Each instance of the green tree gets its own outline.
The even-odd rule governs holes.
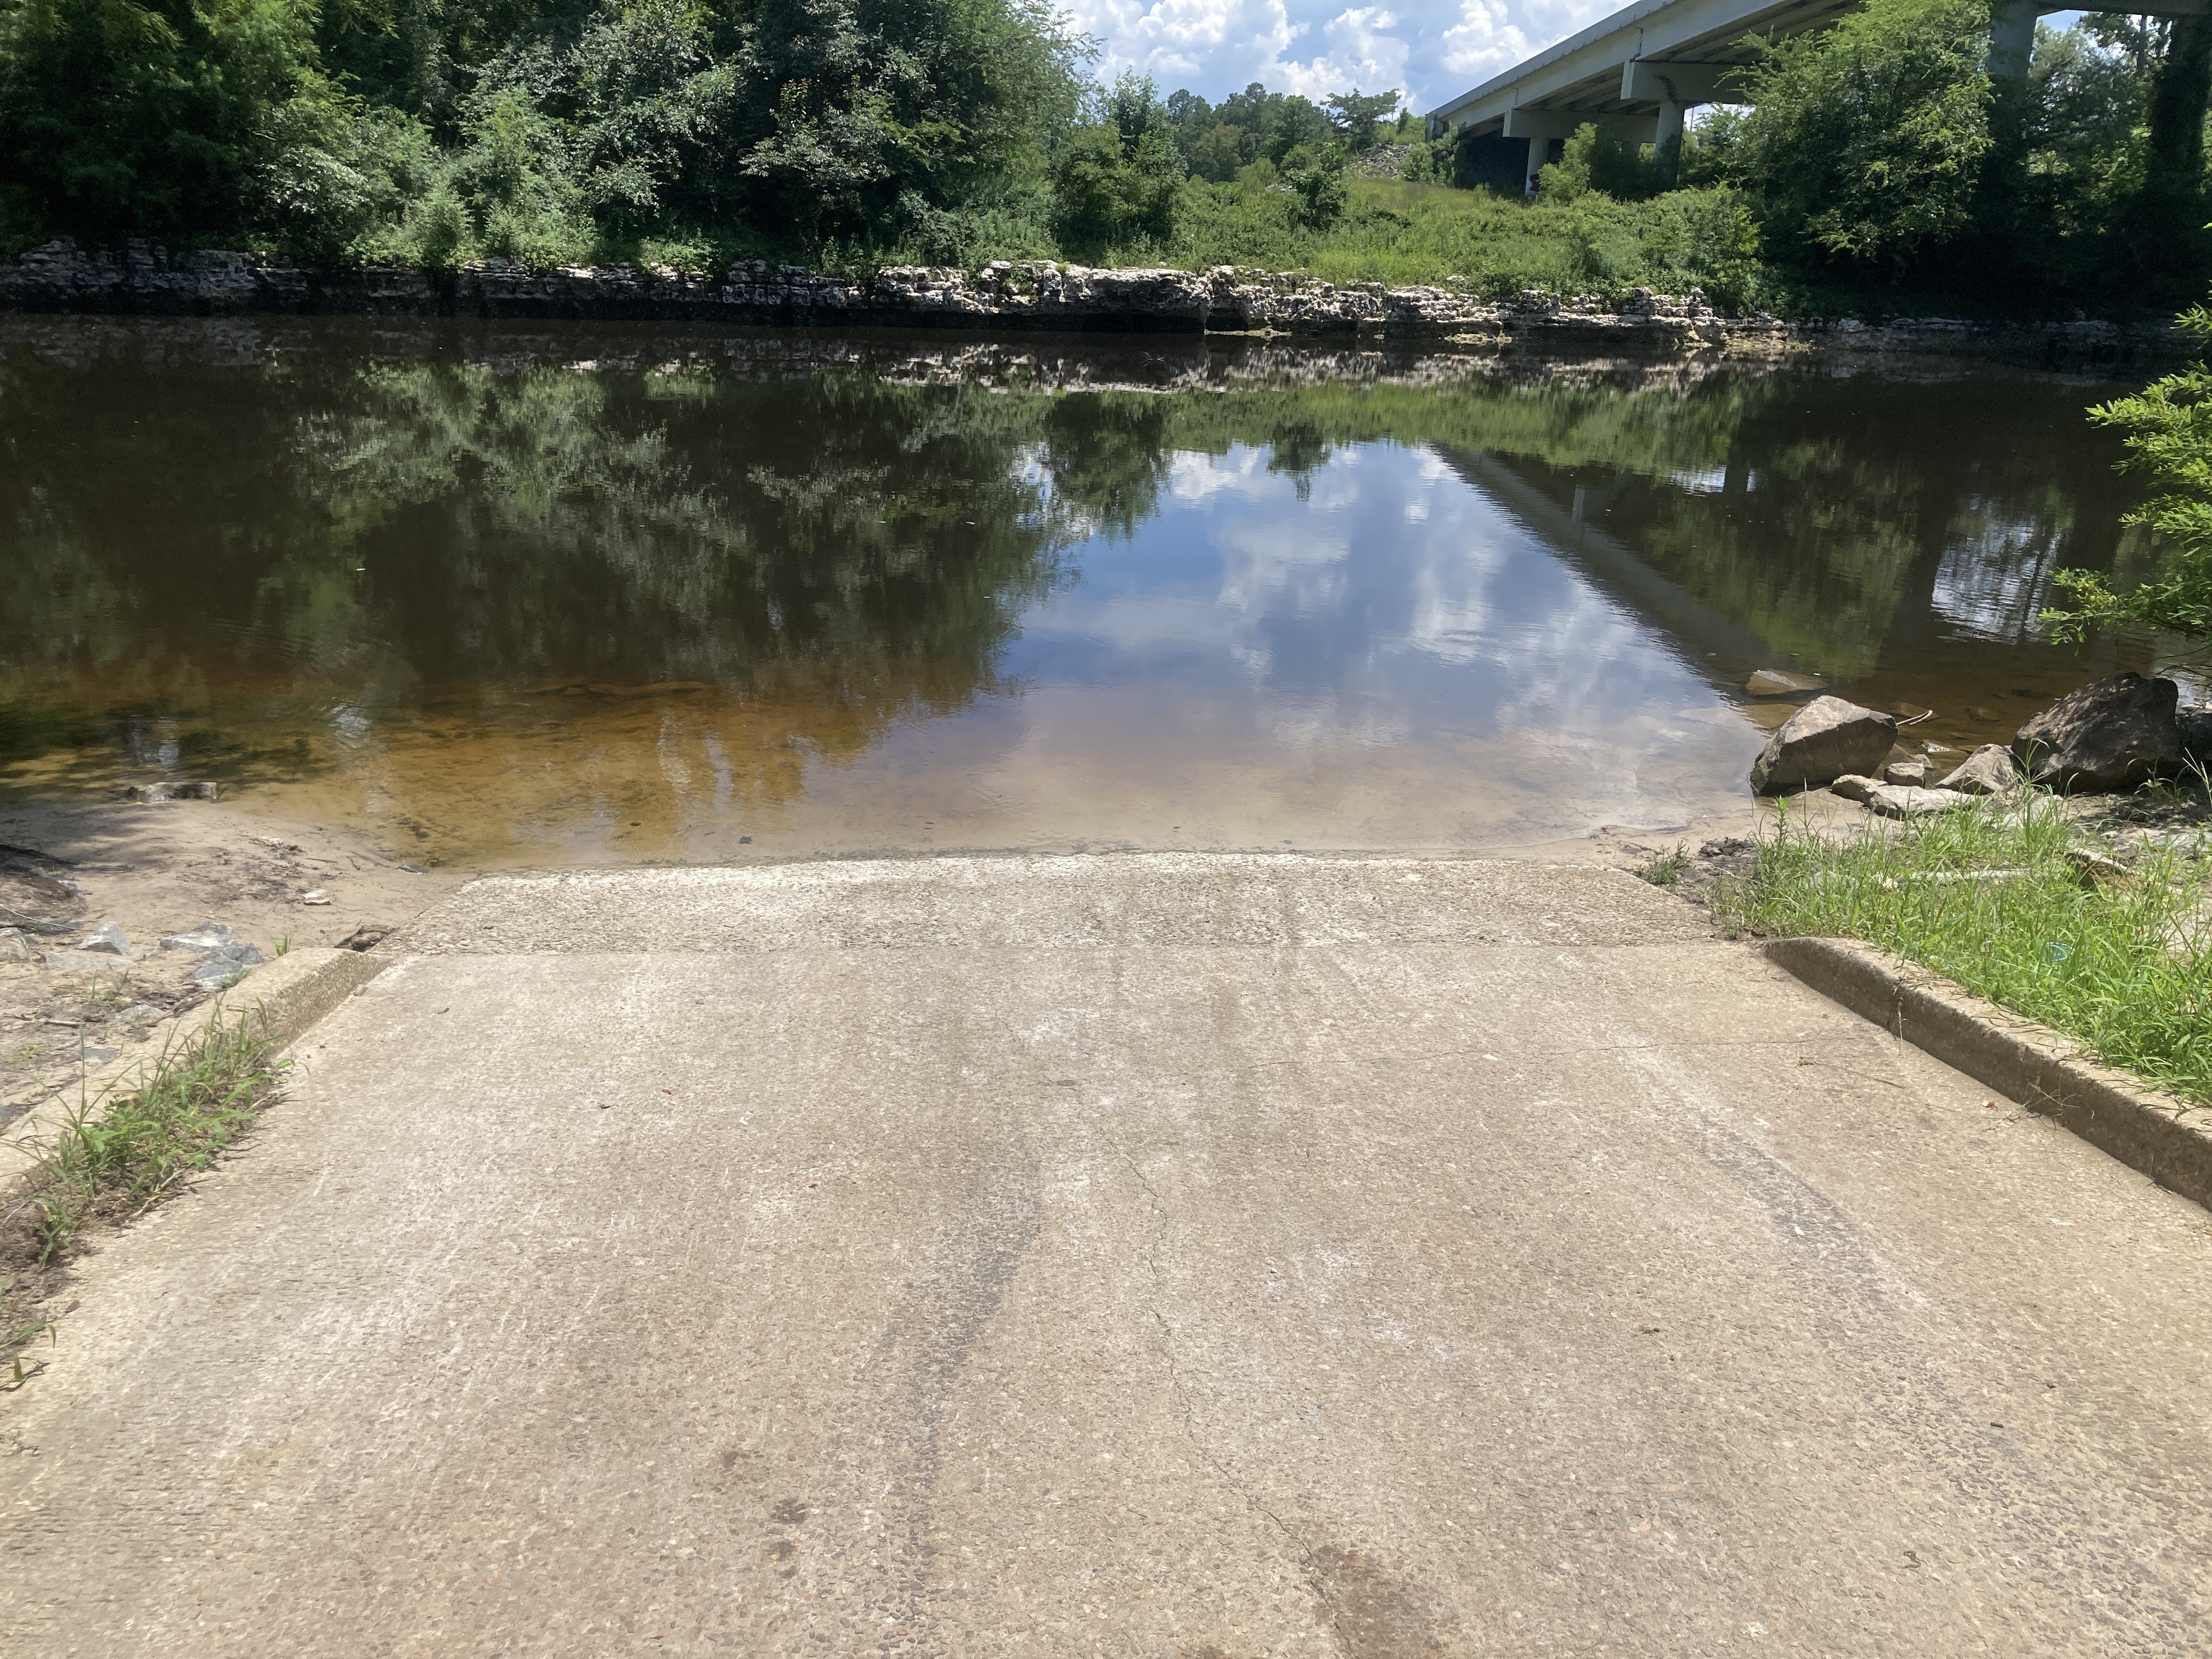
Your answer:
[[[1990,144],[1990,84],[1983,69],[1988,46],[1988,10],[1981,0],[1872,0],[1829,30],[1773,43],[1747,37],[1760,55],[1742,78],[1752,107],[1732,136],[1740,174],[1782,243],[1849,268],[1899,270],[1923,253],[1952,242],[1970,228]]]
[[[181,238],[231,232],[247,218],[259,173],[273,158],[286,131],[305,136],[335,124],[339,100],[317,69],[309,0],[0,0],[0,240],[20,246],[60,232]],[[271,118],[287,109],[307,118],[284,125]]]
[[[1178,196],[1187,170],[1166,112],[1148,77],[1124,73],[1103,100],[1103,119],[1079,132],[1061,155],[1054,173],[1052,216],[1054,233],[1072,249],[1094,252],[1138,237],[1164,239],[1172,232]]]
[[[1396,112],[1401,94],[1395,90],[1375,94],[1362,94],[1355,85],[1351,93],[1331,94],[1324,103],[1340,139],[1352,155],[1363,155],[1375,148],[1379,141],[1376,124]]]
[[[2073,609],[2047,611],[2042,618],[2057,639],[2079,643],[2092,629],[2131,623],[2192,637],[2212,635],[2212,372],[2201,355],[2187,369],[2153,382],[2140,393],[2091,408],[2090,420],[2123,432],[2130,456],[2124,467],[2154,478],[2163,492],[2129,514],[2126,522],[2148,528],[2170,549],[2154,577],[2124,592],[2115,592],[2106,576],[2080,568],[2058,571],[2054,580],[2073,598]],[[2198,305],[2177,319],[2203,349],[2212,345],[2212,311]]]
[[[1547,201],[1567,202],[1589,191],[1599,191],[1617,200],[1638,200],[1655,196],[1667,189],[1668,182],[1657,160],[1644,158],[1639,146],[1626,143],[1611,129],[1590,123],[1577,129],[1563,145],[1561,161],[1548,165],[1540,175],[1539,194]]]

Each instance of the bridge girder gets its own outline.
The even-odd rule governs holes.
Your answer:
[[[1594,122],[1640,136],[1642,143],[1679,131],[1683,110],[1705,103],[1739,101],[1727,79],[1756,56],[1743,42],[1747,34],[1780,39],[1827,28],[1856,7],[1856,0],[1639,0],[1441,106],[1427,118],[1431,135],[1455,129],[1535,140],[1564,137],[1582,124]],[[2061,0],[1999,0],[1993,21],[1991,70],[2000,77],[2024,76],[2038,15],[2077,8]],[[2129,0],[2137,15],[2174,16],[2203,14],[2212,0]]]

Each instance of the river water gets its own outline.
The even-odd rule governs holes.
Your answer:
[[[2056,568],[2139,569],[2151,550],[2118,520],[2140,492],[2081,410],[2123,387],[2053,374],[1935,364],[1632,364],[1293,349],[1232,341],[1100,344],[810,337],[656,328],[15,319],[0,325],[0,788],[97,798],[125,783],[204,778],[290,817],[369,825],[425,864],[690,860],[901,848],[1152,847],[1485,848],[1556,841],[1611,824],[1664,830],[1741,805],[1762,734],[1796,704],[1745,690],[1753,670],[1784,669],[1923,720],[1911,733],[1953,749],[2002,738],[2058,692],[2115,666],[2159,666],[2160,641],[2123,639],[2080,656],[2038,637]]]

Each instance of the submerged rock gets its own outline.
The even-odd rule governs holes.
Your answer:
[[[1833,696],[1821,696],[1798,711],[1773,734],[1752,769],[1751,781],[1759,793],[1768,793],[1824,786],[1848,775],[1869,775],[1882,764],[1896,740],[1896,717],[1856,705]]]
[[[1826,682],[1820,677],[1779,670],[1762,669],[1750,675],[1746,684],[1747,692],[1755,696],[1781,696],[1826,690]]]
[[[1965,762],[1937,781],[1936,787],[1976,795],[1996,794],[2018,782],[2018,769],[2011,750],[2003,744],[1987,744],[1977,749]]]
[[[2174,681],[2122,672],[2076,689],[2020,728],[2011,748],[2034,781],[2056,787],[2100,791],[2122,790],[2180,769],[2184,754],[2177,713],[2179,691]]]
[[[153,803],[191,799],[212,801],[221,799],[221,785],[212,780],[121,786],[117,792],[119,799],[135,803]]]

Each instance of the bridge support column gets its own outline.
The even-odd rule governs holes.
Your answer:
[[[1989,72],[1993,81],[2016,88],[2024,86],[2031,58],[2038,13],[2035,0],[1998,0],[1992,11]]]
[[[1679,102],[1662,100],[1658,107],[1655,151],[1656,158],[1664,177],[1671,183],[1677,174],[1684,134],[1686,107]]]
[[[1549,161],[1549,148],[1552,141],[1548,137],[1529,138],[1527,169],[1527,193],[1531,194],[1534,192],[1538,175]]]

